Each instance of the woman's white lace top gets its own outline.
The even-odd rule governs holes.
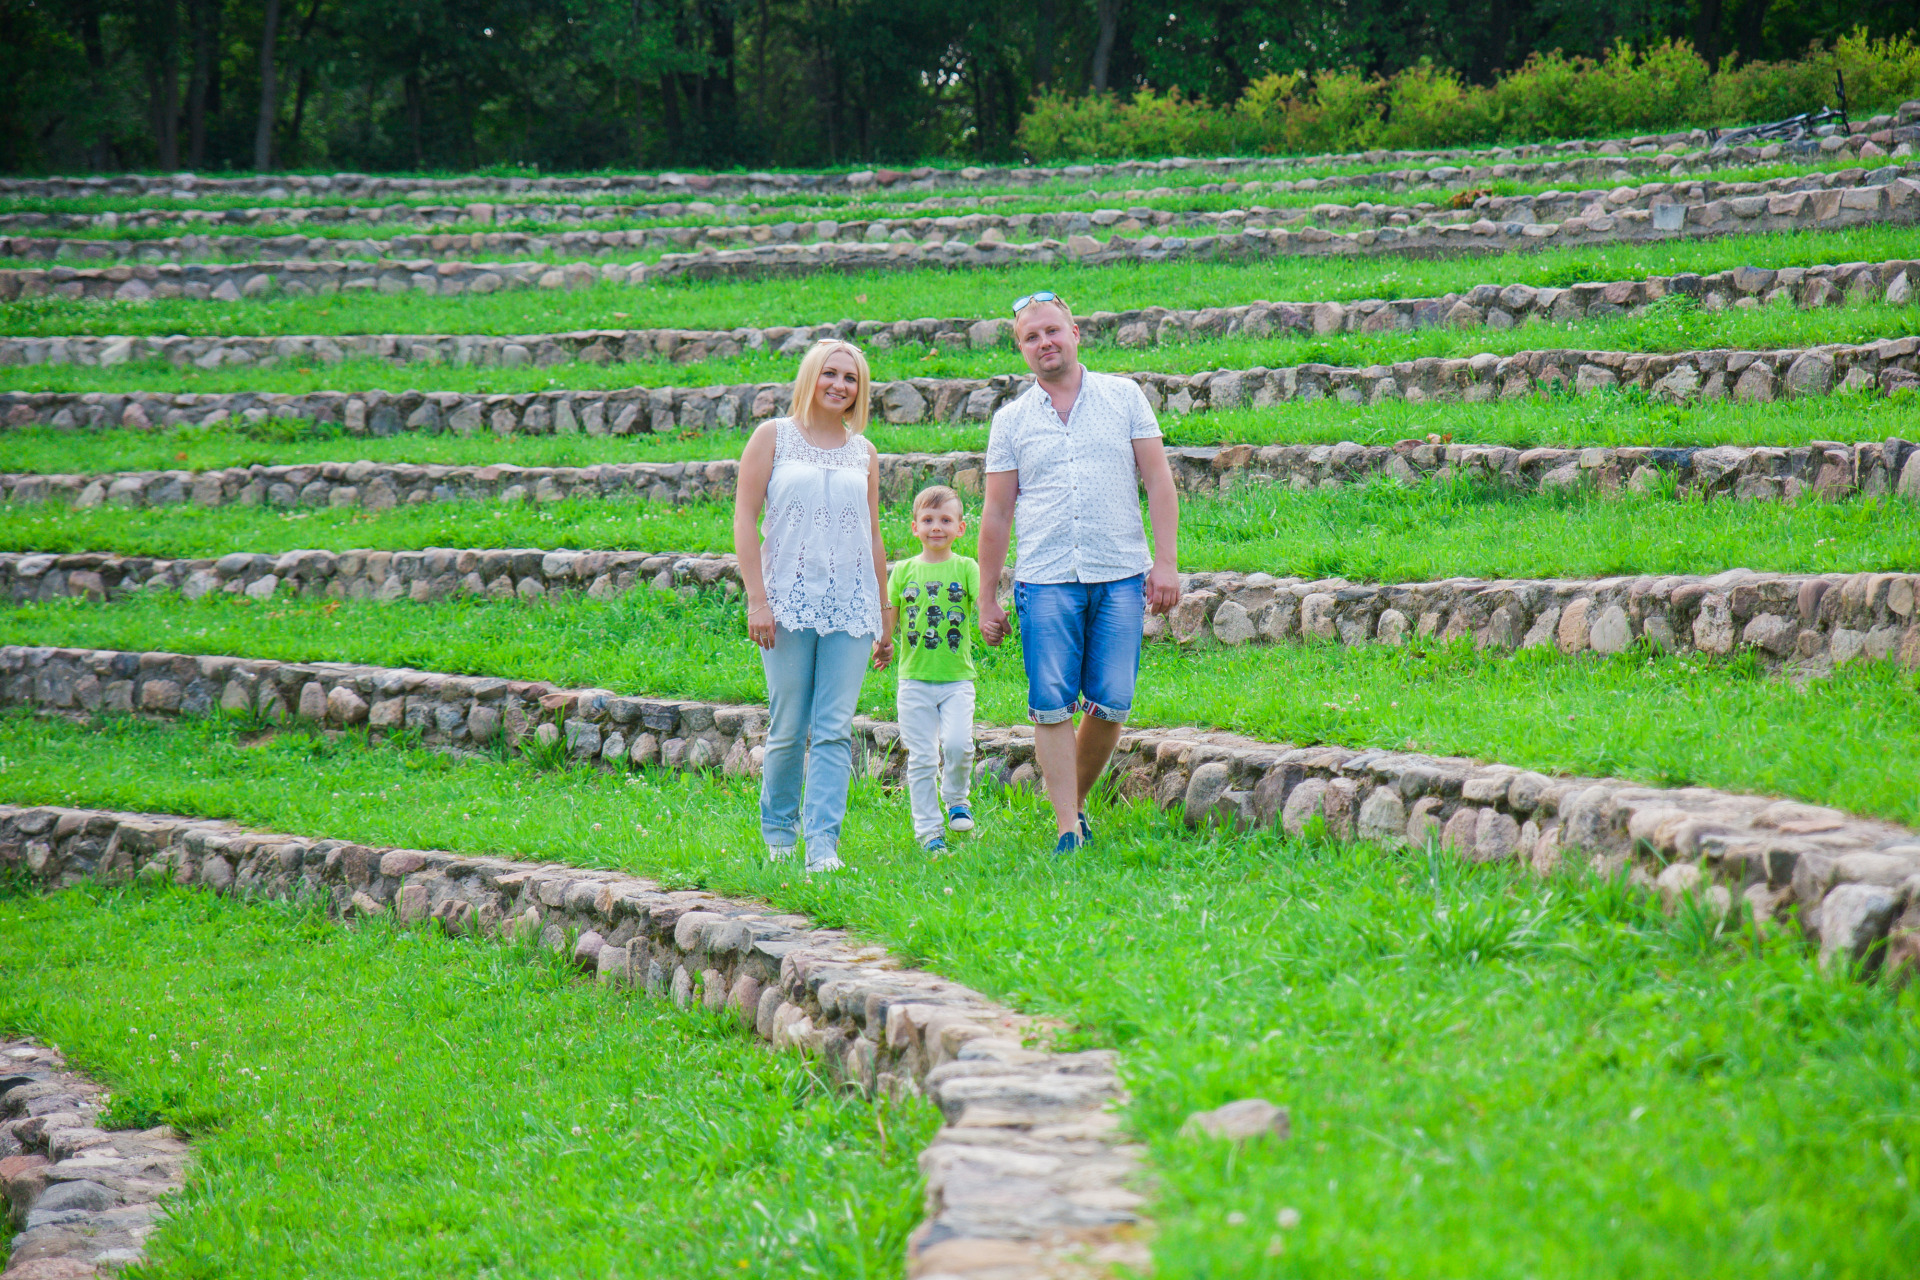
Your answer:
[[[861,436],[852,436],[843,446],[825,451],[809,443],[792,417],[777,420],[775,451],[762,525],[762,569],[768,600],[775,622],[787,629],[879,637],[881,617],[876,572],[872,561],[874,532],[868,500],[869,447]]]

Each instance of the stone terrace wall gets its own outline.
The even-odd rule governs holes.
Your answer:
[[[485,178],[476,176],[436,179],[344,173],[329,175],[255,175],[218,179],[182,174],[0,179],[0,197],[65,197],[99,195],[166,195],[180,197],[253,194],[282,199],[292,192],[327,192],[360,197],[404,196],[430,199],[448,193],[488,194],[739,191],[770,195],[794,189],[855,192],[896,188],[909,190],[980,185],[1027,185],[1064,179],[1191,172],[1216,174],[1330,165],[1497,162],[1586,155],[1612,157],[1672,155],[1675,159],[1704,157],[1709,139],[1704,129],[1608,140],[1582,140],[1476,149],[1374,151],[1306,156],[1135,161],[1047,168],[877,169],[846,173],[642,174],[569,178]],[[1742,164],[1794,155],[1864,151],[1870,142],[1875,152],[1915,139],[1902,131],[1920,118],[1920,102],[1907,102],[1893,112],[1862,122],[1853,136],[1837,136],[1798,146],[1716,148],[1713,154]]]
[[[1752,351],[1722,349],[1663,353],[1552,349],[1459,358],[1432,357],[1364,367],[1306,364],[1275,369],[1221,370],[1188,375],[1130,372],[1154,409],[1178,415],[1327,399],[1363,406],[1389,400],[1490,402],[1547,391],[1639,390],[1661,403],[1748,402],[1839,392],[1896,392],[1920,389],[1920,335],[1867,343]],[[791,384],[766,383],[491,395],[442,392],[190,393],[0,392],[0,428],[42,424],[63,429],[129,428],[285,419],[340,425],[350,434],[394,435],[404,431],[474,433],[615,435],[735,429],[784,412]],[[873,384],[875,417],[890,423],[982,422],[1030,384],[1026,377],[999,375],[982,379],[921,378]]]
[[[144,1243],[163,1217],[161,1198],[181,1191],[188,1149],[180,1135],[166,1125],[142,1131],[103,1129],[100,1125],[103,1091],[91,1081],[67,1070],[59,1052],[26,1040],[0,1038],[0,1203],[16,1229],[0,1280],[71,1280],[115,1274],[144,1260]],[[18,843],[13,860],[0,853],[0,866],[11,867],[18,857]]]
[[[1896,436],[1883,441],[1786,447],[1709,447],[1519,448],[1404,440],[1388,447],[1353,444],[1192,447],[1167,450],[1177,487],[1183,492],[1213,496],[1243,485],[1281,484],[1299,489],[1368,482],[1385,475],[1405,484],[1462,477],[1522,493],[1584,488],[1646,490],[1662,475],[1673,475],[1678,496],[1764,500],[1896,494],[1920,502],[1920,448]],[[583,467],[460,466],[361,462],[247,466],[201,472],[171,470],[88,474],[0,473],[0,501],[159,507],[191,502],[197,506],[358,507],[373,510],[441,501],[557,502],[571,500],[636,499],[673,503],[731,500],[739,464],[723,459],[708,462],[607,464]],[[983,452],[880,454],[882,500],[901,503],[928,484],[948,484],[969,495],[981,492]]]
[[[1789,659],[1813,668],[1857,659],[1896,660],[1920,670],[1920,576],[1892,573],[1768,574],[1736,569],[1717,575],[1657,575],[1600,579],[1488,580],[1461,578],[1389,585],[1229,572],[1182,575],[1182,598],[1170,614],[1145,620],[1147,638],[1180,642],[1402,644],[1412,636],[1471,637],[1477,647],[1510,650],[1552,645],[1562,652],[1619,653],[1643,637],[1664,651],[1719,654],[1751,649],[1770,664]],[[41,601],[71,597],[108,600],[149,589],[179,590],[192,600],[215,592],[261,600],[284,596],[426,602],[465,595],[536,601],[582,592],[602,600],[640,588],[684,593],[717,587],[730,596],[742,589],[734,556],[533,549],[434,549],[419,552],[293,550],[277,555],[237,552],[215,559],[159,559],[96,553],[0,553],[0,600]]]
[[[1188,728],[1127,728],[1111,769],[1121,795],[1148,798],[1192,823],[1240,829],[1275,826],[1297,836],[1317,820],[1332,837],[1423,847],[1433,840],[1477,861],[1516,861],[1544,872],[1569,859],[1589,859],[1675,894],[1693,890],[1718,910],[1743,897],[1764,921],[1792,904],[1825,957],[1873,959],[1899,919],[1895,952],[1920,958],[1920,912],[1910,912],[1920,890],[1920,833],[1808,804],[1694,788],[1651,788],[1616,779],[1548,776],[1510,766],[1384,750],[1288,746]],[[0,702],[62,712],[134,712],[162,716],[243,715],[276,724],[416,730],[428,744],[463,750],[502,739],[512,750],[531,739],[573,760],[622,771],[641,765],[755,774],[764,737],[765,708],[619,696],[611,691],[353,665],[12,646],[0,649]],[[1004,785],[1030,786],[1037,777],[1030,729],[977,726],[978,774]],[[859,717],[854,730],[856,769],[897,782],[904,763],[896,726]],[[254,879],[287,876],[307,862],[249,849]],[[221,859],[237,886],[244,867]],[[523,899],[495,907],[506,920]],[[442,901],[431,892],[422,904],[430,912]]]
[[[534,257],[605,257],[612,254],[759,244],[841,242],[979,241],[992,236],[1022,240],[1090,234],[1100,230],[1215,235],[1249,226],[1308,225],[1354,228],[1441,226],[1487,219],[1497,222],[1556,223],[1576,217],[1599,219],[1630,209],[1755,199],[1799,191],[1852,190],[1920,177],[1920,165],[1807,174],[1752,182],[1685,182],[1512,196],[1481,195],[1466,206],[1334,204],[1272,209],[1260,206],[1224,211],[1173,211],[1139,207],[998,215],[977,212],[956,216],[884,217],[841,221],[829,218],[732,225],[693,225],[546,234],[505,231],[386,236],[361,239],[291,233],[279,236],[194,234],[157,239],[95,239],[18,235],[0,238],[0,257],[31,261],[175,263],[285,259],[333,260],[430,258],[436,261]]]
[[[257,832],[219,821],[69,808],[0,806],[0,869],[24,872],[51,888],[93,879],[171,881],[248,899],[318,897],[340,918],[380,917],[479,936],[536,936],[600,981],[733,1015],[763,1040],[817,1057],[833,1080],[871,1095],[927,1094],[948,1121],[920,1158],[928,1181],[926,1218],[909,1243],[909,1276],[960,1276],[1019,1259],[1022,1277],[1083,1276],[1061,1257],[1075,1248],[1141,1267],[1148,1262],[1144,1246],[1130,1243],[1143,1198],[1126,1184],[1138,1174],[1140,1150],[1125,1141],[1108,1107],[1124,1098],[1110,1050],[1060,1055],[1024,1047],[1023,1040],[1048,1029],[979,995],[796,916],[699,891],[673,891],[619,872]]]
[[[1659,299],[1675,294],[1695,299],[1710,310],[1789,304],[1807,308],[1867,302],[1907,305],[1913,300],[1914,260],[1898,259],[1874,263],[1825,264],[1779,271],[1745,267],[1702,275],[1689,273],[1555,287],[1489,283],[1439,296],[1341,302],[1253,302],[1234,306],[1198,309],[1139,308],[1121,312],[1097,311],[1078,318],[1084,340],[1141,348],[1199,339],[1399,331],[1436,326],[1506,329],[1531,321],[1566,322],[1636,314]],[[395,366],[417,363],[483,367],[657,361],[689,364],[765,351],[795,356],[818,336],[832,334],[881,350],[912,344],[954,349],[995,349],[1011,342],[1011,320],[997,316],[849,322],[816,326],[741,327],[728,330],[604,329],[521,335],[106,336],[0,337],[0,365],[109,366],[161,358],[177,368],[262,367],[374,358]]]
[[[671,279],[758,278],[830,271],[956,269],[1072,261],[1095,265],[1193,259],[1254,259],[1279,256],[1440,256],[1509,253],[1556,246],[1650,243],[1736,234],[1909,225],[1920,220],[1920,182],[1900,177],[1882,185],[1626,209],[1552,223],[1475,221],[1379,227],[1343,234],[1312,226],[1293,232],[1273,225],[1290,215],[1270,213],[1222,223],[1218,232],[1191,237],[1129,234],[1115,228],[1104,242],[1087,233],[1015,243],[991,226],[971,244],[957,232],[937,231],[921,243],[903,229],[880,241],[773,242],[747,248],[664,254],[651,264],[440,261],[434,257],[343,262],[302,260],[243,263],[137,263],[102,268],[57,266],[0,271],[0,301],[43,296],[109,298],[184,297],[228,301],[278,292],[302,296],[357,290],[444,295],[535,288],[583,288],[597,281],[634,285]],[[1014,223],[1049,215],[1011,215]]]
[[[540,202],[533,201],[450,204],[289,205],[236,208],[164,207],[96,213],[0,212],[0,234],[40,235],[91,231],[155,230],[180,224],[204,230],[274,225],[406,225],[439,230],[525,221],[581,227],[605,219],[739,219],[768,210],[757,204],[675,200],[645,204]],[[1678,166],[1670,156],[1628,156],[1386,170],[1313,178],[1192,183],[1177,171],[1155,174],[1164,181],[1151,189],[1110,193],[1119,199],[1268,192],[1287,193],[1378,189],[1396,194],[1428,188],[1466,190],[1483,181],[1541,182],[1566,180],[1619,182],[1667,173]],[[1030,195],[959,195],[899,203],[905,211],[933,211],[1043,198]],[[782,205],[778,208],[796,219],[832,217],[837,206]],[[1824,174],[1812,173],[1778,180],[1828,185]],[[1692,185],[1716,192],[1723,183],[1707,180]],[[1608,192],[1583,193],[1599,199]],[[1439,206],[1415,205],[1426,212]]]

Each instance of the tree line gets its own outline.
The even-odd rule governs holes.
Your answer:
[[[1915,25],[1911,0],[1304,0],[644,0],[0,0],[0,168],[9,171],[325,169],[362,171],[797,166],[1023,157],[1020,125],[1038,99],[1150,90],[1230,104],[1267,76],[1342,70],[1387,77],[1427,61],[1482,84],[1546,51],[1602,59],[1613,49],[1683,38],[1709,63],[1786,59],[1856,28],[1884,37]]]

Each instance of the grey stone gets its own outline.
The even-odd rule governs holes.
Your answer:
[[[1191,1113],[1182,1125],[1181,1135],[1188,1138],[1207,1137],[1236,1142],[1258,1137],[1270,1137],[1283,1141],[1291,1137],[1290,1115],[1287,1109],[1258,1098],[1248,1098],[1225,1104],[1212,1110]]]

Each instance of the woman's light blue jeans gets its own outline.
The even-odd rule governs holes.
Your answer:
[[[760,650],[768,686],[770,715],[762,766],[761,829],[766,844],[773,849],[791,848],[804,836],[810,865],[837,853],[852,771],[851,727],[861,685],[874,642],[872,637],[804,630],[792,631],[777,625],[774,647]]]

